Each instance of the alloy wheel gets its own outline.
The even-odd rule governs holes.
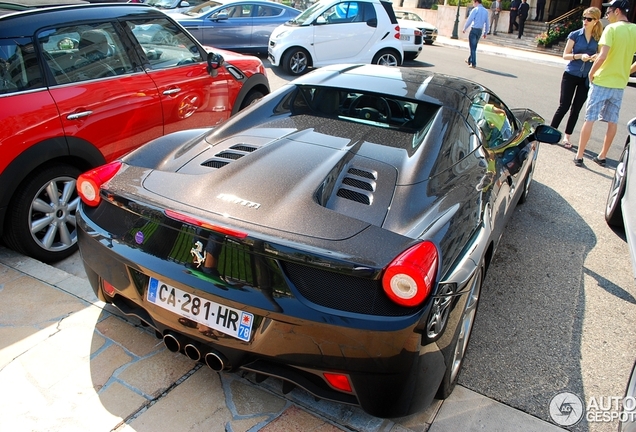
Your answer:
[[[451,369],[450,382],[454,382],[461,368],[472,330],[473,326],[482,285],[482,270],[480,269],[474,278],[468,296],[461,320],[460,327],[460,331],[454,352]]]
[[[41,248],[51,252],[62,251],[74,245],[77,241],[76,221],[75,215],[80,200],[75,189],[76,178],[64,176],[52,179],[40,188],[32,201],[29,211],[29,225],[32,238]]]

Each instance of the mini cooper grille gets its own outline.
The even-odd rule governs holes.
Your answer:
[[[409,308],[401,307],[394,303],[384,294],[380,280],[370,280],[314,268],[292,263],[282,263],[285,272],[293,284],[303,297],[311,302],[324,307],[355,313],[383,316],[403,316],[412,314],[419,308]]]
[[[337,190],[337,196],[346,199],[358,202],[366,205],[370,205],[372,201],[372,193],[375,189],[375,181],[377,178],[375,173],[357,168],[350,168],[347,172],[346,176],[343,178],[341,187]]]
[[[258,149],[258,147],[246,144],[237,144],[232,146],[228,149],[222,151],[218,153],[212,158],[205,161],[200,165],[215,168],[220,168],[226,165],[232,161],[237,160],[249,153],[250,153]]]

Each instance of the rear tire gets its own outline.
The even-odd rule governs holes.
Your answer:
[[[399,66],[401,63],[401,58],[399,54],[395,50],[389,49],[382,49],[375,55],[372,61],[373,64],[391,66]]]
[[[629,144],[626,145],[619,159],[608,195],[605,211],[605,218],[607,223],[612,226],[620,228],[624,228],[624,221],[622,215],[622,209],[621,200],[625,192],[627,165],[629,154]]]
[[[533,177],[534,165],[532,163],[527,174],[523,182],[523,190],[519,199],[518,204],[524,204],[527,200],[527,199],[532,181]]]
[[[242,110],[259,100],[264,97],[263,93],[257,90],[252,90],[247,95],[243,101],[241,105],[239,110]]]
[[[297,48],[292,48],[285,52],[282,58],[281,64],[286,72],[291,75],[298,76],[306,72],[310,65],[310,60],[309,55],[307,51],[301,48],[295,47]]]
[[[4,242],[11,248],[23,254],[44,262],[56,262],[69,256],[77,250],[77,235],[75,215],[80,199],[75,188],[77,177],[81,174],[80,170],[73,166],[64,164],[47,167],[35,173],[31,179],[23,183],[16,191],[11,202],[4,234]]]
[[[471,336],[483,283],[485,266],[482,262],[473,279],[471,287],[467,295],[468,297],[464,306],[458,329],[454,339],[452,353],[447,365],[445,373],[437,393],[438,399],[445,399],[452,393],[457,383],[470,337]]]

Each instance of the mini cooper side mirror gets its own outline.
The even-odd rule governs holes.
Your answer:
[[[207,58],[207,64],[208,62],[207,71],[212,77],[216,77],[218,73],[218,69],[224,64],[224,59],[221,54],[209,52]]]

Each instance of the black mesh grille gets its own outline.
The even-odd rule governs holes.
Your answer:
[[[240,153],[228,152],[222,152],[215,155],[216,157],[229,159],[236,160],[244,156],[244,155]]]
[[[399,306],[391,301],[384,293],[380,281],[360,278],[305,266],[293,263],[283,263],[283,269],[293,284],[303,297],[311,302],[324,307],[355,313],[384,316],[401,316],[413,314],[418,308],[407,308]]]
[[[228,164],[230,162],[225,161],[215,160],[210,160],[203,162],[201,165],[213,168],[220,168]]]
[[[368,178],[374,180],[376,179],[376,177],[373,173],[355,168],[349,168],[348,173],[358,176]]]
[[[363,204],[370,205],[370,198],[365,194],[346,189],[340,188],[337,193],[337,196],[350,200],[362,203]]]
[[[238,144],[230,147],[231,149],[246,152],[252,152],[256,150],[257,148],[258,147],[248,145],[246,144]]]
[[[246,144],[237,144],[230,147],[229,150],[222,151],[214,156],[216,159],[210,159],[202,163],[201,165],[213,168],[221,168],[229,163],[230,161],[237,160],[246,155],[258,149],[258,147]],[[227,159],[228,160],[221,160],[218,159]]]
[[[415,45],[419,45],[422,44],[422,37],[420,36],[415,36],[415,38],[413,39],[415,39],[414,43]]]
[[[360,180],[349,177],[345,177],[343,180],[343,184],[344,184],[357,188],[369,191],[373,191],[373,186],[369,183],[365,181]]]

